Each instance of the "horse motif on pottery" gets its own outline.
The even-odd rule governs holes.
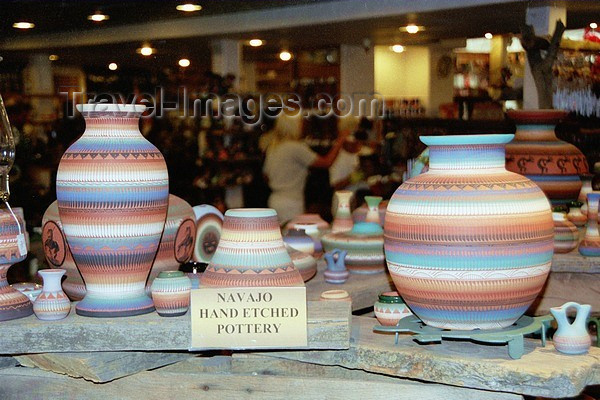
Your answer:
[[[45,241],[44,242],[44,246],[47,250],[47,254],[51,254],[53,259],[56,259],[60,249],[58,242],[54,240],[53,234],[54,230],[55,229],[49,229],[49,235]]]

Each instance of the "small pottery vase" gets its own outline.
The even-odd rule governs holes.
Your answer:
[[[568,302],[559,307],[553,307],[549,309],[558,323],[558,328],[554,334],[553,339],[554,345],[557,351],[566,354],[574,355],[587,353],[591,345],[591,339],[588,333],[587,326],[587,322],[591,309],[591,305],[583,305],[573,302]],[[569,323],[567,315],[567,311],[570,307],[575,308],[577,314],[573,323]]]
[[[11,285],[11,287],[17,290],[29,298],[32,303],[33,303],[42,291],[43,286],[39,284],[31,282],[24,282],[20,283],[16,283]]]
[[[193,207],[196,220],[196,233],[195,246],[193,256],[193,260],[197,262],[209,263],[213,256],[220,240],[224,216],[215,206],[204,204]]]
[[[398,292],[414,314],[427,325],[443,329],[471,330],[476,329],[497,329],[509,326],[521,317],[542,289],[549,272],[553,253],[554,227],[549,203],[545,195],[535,183],[521,175],[506,171],[504,147],[514,135],[470,135],[424,136],[420,138],[430,149],[429,171],[406,181],[398,188],[389,202],[385,223],[385,251],[388,268]]]
[[[360,222],[364,222],[369,208],[368,207],[366,202],[355,209],[352,214],[353,219],[354,223]],[[379,219],[383,227],[385,220],[385,215],[388,203],[388,201],[386,200],[379,203]]]
[[[314,257],[318,257],[322,254],[323,250],[322,244],[320,239],[322,235],[318,228],[317,223],[298,223],[294,225],[294,229],[299,229],[304,230],[305,234],[309,236],[313,240],[314,244]]]
[[[229,209],[225,214],[222,234],[216,251],[200,281],[201,287],[253,287],[276,286],[303,286],[304,282],[300,274],[293,264],[282,239],[276,210],[265,208],[249,209]]]
[[[100,104],[76,105],[86,120],[86,128],[82,136],[66,150],[58,166],[56,188],[59,213],[65,237],[77,266],[86,284],[86,295],[76,306],[76,312],[80,315],[94,317],[117,317],[144,314],[154,311],[153,301],[145,292],[146,282],[156,255],[164,228],[168,208],[169,180],[166,163],[160,151],[143,137],[139,129],[139,119],[146,107],[142,105]]]
[[[598,212],[600,196],[600,191],[594,191],[587,194],[588,212],[588,222],[583,240],[579,243],[579,251],[582,255],[590,257],[600,257],[600,235],[598,227]]]
[[[514,140],[506,146],[506,169],[526,176],[537,184],[544,192],[553,204],[565,204],[570,201],[577,199],[582,186],[579,176],[588,172],[587,160],[581,151],[573,145],[560,140],[555,136],[555,125],[566,116],[567,112],[559,110],[510,110],[506,113],[516,124],[516,131]]]
[[[342,251],[338,249],[335,249],[326,253],[324,257],[326,261],[327,266],[324,272],[324,278],[327,283],[336,284],[342,284],[346,282],[349,276],[349,273],[345,265],[345,258],[347,255],[347,251]]]
[[[567,215],[567,219],[579,228],[580,227],[584,227],[587,221],[587,216],[582,213],[581,207],[585,204],[577,200],[572,202],[568,203],[569,211]],[[587,204],[587,199],[586,202]]]
[[[302,214],[294,218],[286,224],[286,229],[293,229],[295,224],[302,224],[315,223],[320,233],[321,234],[330,229],[330,224],[322,219],[320,215],[315,213],[309,213],[305,214]]]
[[[46,269],[38,271],[43,280],[43,289],[33,304],[33,310],[37,318],[41,320],[51,321],[63,319],[69,314],[71,307],[71,302],[63,290],[61,284],[61,280],[66,271],[63,269]]]
[[[351,301],[351,298],[348,292],[344,290],[329,290],[321,293],[320,298],[319,300],[324,301]]]
[[[288,245],[299,251],[312,255],[315,253],[315,245],[313,239],[305,233],[304,229],[294,229],[289,230],[287,234],[283,237],[283,241]]]
[[[383,225],[380,217],[379,206],[382,200],[382,197],[376,196],[365,196],[365,201],[367,205],[368,209],[364,222],[375,223],[381,226]]]
[[[23,294],[9,285],[7,279],[7,273],[9,268],[14,264],[24,260],[27,256],[27,253],[23,254],[19,251],[18,240],[19,233],[25,231],[25,227],[24,220],[16,214],[17,219],[5,208],[0,208],[0,321],[15,319],[30,316],[33,312],[32,304],[28,297]]]
[[[567,253],[577,248],[579,241],[579,231],[575,225],[567,219],[565,212],[553,212],[554,232],[554,253]]]
[[[381,325],[388,326],[395,326],[402,318],[413,315],[396,290],[389,292],[384,292],[379,295],[378,300],[374,305],[374,312],[377,319]]]
[[[353,226],[353,222],[351,213],[350,208],[350,202],[353,195],[352,191],[344,190],[336,191],[334,195],[335,207],[334,219],[332,223],[332,227],[331,231],[334,233],[341,232],[346,232],[351,230]]]
[[[582,174],[580,177],[582,182],[582,186],[578,196],[578,201],[582,203],[581,210],[584,215],[587,216],[588,205],[587,204],[587,194],[593,192],[592,181],[595,175],[591,174]]]
[[[297,250],[287,244],[286,245],[286,249],[291,259],[294,266],[300,273],[304,282],[306,282],[315,276],[317,272],[317,260],[311,255]]]
[[[167,317],[174,317],[184,315],[188,310],[190,303],[190,296],[192,285],[190,278],[180,271],[162,271],[153,281],[151,287],[151,294],[157,312],[160,316]]]

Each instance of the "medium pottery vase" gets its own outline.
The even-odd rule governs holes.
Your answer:
[[[317,272],[317,260],[311,255],[297,250],[290,246],[286,244],[286,249],[291,259],[294,266],[300,273],[304,282],[306,282],[315,276]]]
[[[192,285],[190,278],[181,271],[161,271],[153,281],[151,287],[151,294],[157,312],[160,316],[167,317],[174,317],[184,315],[188,310],[190,303],[190,297]]]
[[[196,220],[196,237],[193,258],[194,261],[199,262],[209,263],[215,252],[220,239],[224,216],[215,206],[204,204],[193,207]]]
[[[38,296],[33,304],[33,310],[37,318],[41,320],[50,321],[59,320],[64,318],[69,314],[71,307],[71,302],[63,290],[61,284],[61,280],[66,271],[63,269],[47,269],[38,271],[43,280],[43,286],[42,291]]]
[[[306,214],[302,214],[294,218],[286,224],[286,229],[290,229],[294,227],[295,224],[300,224],[315,223],[320,233],[321,234],[330,229],[330,224],[321,218],[320,214],[312,213],[308,213]]]
[[[315,245],[313,239],[305,233],[304,229],[296,229],[294,228],[289,230],[287,234],[283,237],[283,241],[288,245],[299,251],[312,255],[315,253]]]
[[[579,201],[576,201],[568,203],[569,211],[567,215],[567,219],[573,223],[577,228],[585,226],[587,220],[587,216],[583,214],[581,208],[583,205],[583,203]],[[587,199],[586,202],[587,204]]]
[[[582,186],[579,175],[589,172],[586,158],[579,149],[573,145],[560,140],[555,136],[555,125],[568,114],[559,110],[510,110],[506,113],[516,124],[515,140],[506,145],[506,169],[526,176],[537,184],[544,192],[553,204],[565,204],[570,201],[577,199]]]
[[[110,104],[86,104],[76,106],[86,119],[86,131],[64,154],[58,168],[56,186],[59,213],[66,239],[76,264],[86,284],[86,296],[76,305],[76,312],[81,315],[95,317],[117,317],[144,314],[154,311],[153,301],[145,292],[146,282],[156,254],[164,227],[168,208],[168,171],[163,157],[158,149],[143,137],[137,123],[146,106]]]
[[[368,211],[368,207],[366,201],[364,204],[354,210],[352,214],[353,219],[354,223],[361,222],[365,222],[365,218]],[[382,227],[385,221],[385,215],[388,203],[387,199],[386,201],[382,201],[379,205],[379,216]]]
[[[17,290],[29,298],[29,300],[33,303],[42,291],[42,285],[36,283],[30,282],[20,282],[22,283],[17,283],[10,285],[12,288]]]
[[[216,251],[200,281],[201,287],[255,287],[278,286],[303,286],[304,282],[299,272],[294,266],[283,242],[276,211],[268,208],[246,209],[229,209],[225,214],[222,234]]]
[[[33,312],[32,304],[28,297],[23,294],[9,285],[7,279],[7,273],[9,268],[14,264],[24,260],[27,256],[27,252],[21,253],[18,244],[18,235],[25,231],[25,227],[24,220],[18,215],[13,216],[7,208],[0,208],[0,321],[15,319],[30,316]]]
[[[336,191],[334,195],[335,208],[334,219],[331,227],[331,231],[335,233],[340,232],[346,232],[351,230],[353,226],[353,222],[351,213],[350,208],[350,202],[353,195],[352,191],[344,190]]]
[[[374,314],[381,325],[388,326],[395,326],[402,319],[413,314],[396,291],[382,293],[378,296],[378,300],[374,305]]]
[[[587,322],[591,309],[591,305],[583,305],[573,302],[568,302],[559,307],[553,307],[549,309],[557,322],[558,328],[554,334],[552,339],[556,350],[562,353],[571,355],[584,354],[588,352],[591,345],[591,339],[587,330]],[[573,323],[569,323],[567,316],[567,310],[574,307],[577,313]]]
[[[587,194],[593,192],[592,181],[595,175],[591,174],[582,174],[580,177],[582,182],[582,186],[578,196],[578,201],[582,203],[581,209],[583,214],[587,216],[588,205],[587,204]]]
[[[324,278],[327,283],[336,284],[342,284],[346,282],[349,276],[349,273],[345,265],[345,258],[348,252],[335,249],[331,251],[326,253],[324,257],[326,261],[326,269],[324,272]]]
[[[317,223],[298,223],[294,224],[293,228],[296,229],[304,230],[305,234],[309,236],[313,240],[314,246],[314,254],[317,258],[322,254],[323,250],[321,240],[320,240],[322,235],[318,228]]]
[[[579,250],[580,254],[590,257],[600,257],[600,235],[598,227],[598,212],[600,196],[600,191],[594,191],[587,194],[588,212],[588,221],[584,237],[579,246]]]
[[[569,220],[564,212],[554,212],[552,213],[554,225],[554,253],[567,253],[577,248],[579,241],[579,231],[575,225]]]
[[[406,181],[395,192],[388,206],[385,225],[385,251],[388,268],[398,292],[412,311],[426,324],[438,328],[463,330],[504,328],[513,324],[528,308],[542,288],[549,273],[553,251],[554,228],[549,202],[537,185],[524,176],[506,171],[504,146],[514,135],[480,135],[421,137],[422,141],[430,147],[430,170]]]

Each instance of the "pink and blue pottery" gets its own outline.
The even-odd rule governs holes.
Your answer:
[[[18,245],[18,235],[25,231],[25,227],[24,220],[17,215],[13,216],[7,208],[0,208],[0,321],[10,320],[30,316],[33,312],[32,304],[29,298],[9,285],[7,279],[7,273],[10,267],[14,264],[24,260],[27,256],[27,252],[22,254]]]
[[[205,204],[192,207],[196,220],[196,236],[193,257],[193,261],[208,263],[212,258],[215,252],[220,239],[224,216],[216,207],[210,205]]]
[[[321,235],[330,229],[330,224],[324,220],[322,218],[319,214],[313,213],[309,213],[305,214],[302,214],[296,217],[294,217],[291,221],[286,224],[286,230],[292,229],[297,224],[307,224],[312,223],[316,224],[319,231]]]
[[[337,249],[332,250],[332,251],[325,253],[324,257],[326,262],[326,269],[324,272],[324,278],[327,283],[336,284],[342,284],[346,282],[349,276],[349,273],[345,265],[345,259],[347,255],[347,251],[344,251]]]
[[[86,120],[86,129],[82,136],[64,152],[58,168],[56,186],[59,214],[66,240],[86,286],[86,295],[76,306],[76,312],[80,315],[95,317],[117,317],[143,314],[155,311],[152,300],[145,291],[146,282],[158,249],[167,214],[169,187],[168,173],[164,158],[158,149],[143,137],[139,130],[139,119],[146,107],[141,105],[101,104],[86,104],[76,106]]]
[[[222,233],[217,249],[200,281],[201,287],[255,287],[278,286],[303,286],[304,282],[299,272],[294,266],[283,242],[276,211],[268,208],[241,208],[228,210],[225,214]]]
[[[504,145],[513,139],[513,134],[490,135],[425,136],[420,138],[430,148],[430,162],[428,171],[404,182],[395,192],[388,205],[384,229],[387,266],[398,292],[414,314],[426,324],[438,328],[463,330],[504,328],[510,326],[527,310],[543,287],[550,269],[554,243],[554,227],[549,203],[545,195],[535,183],[521,175],[506,171]]]
[[[17,290],[29,298],[29,300],[33,303],[42,291],[43,286],[37,283],[29,282],[21,282],[10,285],[12,288]]]
[[[311,279],[316,275],[317,271],[317,260],[311,255],[297,250],[290,246],[286,244],[286,249],[291,259],[294,266],[300,273],[304,282],[306,282]]]
[[[346,301],[351,302],[351,297],[349,293],[345,290],[328,290],[323,292],[321,292],[319,300],[322,301]]]
[[[359,207],[358,207],[352,212],[352,216],[354,223],[361,222],[365,222],[365,219],[369,210],[366,202]],[[388,203],[386,199],[385,201],[380,202],[378,207],[380,224],[383,226],[385,219],[385,215]]]
[[[340,232],[346,232],[351,230],[353,226],[353,223],[351,211],[351,205],[350,203],[353,196],[353,191],[341,190],[334,193],[334,219],[331,226],[331,232],[335,233]]]
[[[375,223],[381,226],[383,225],[382,220],[385,220],[380,217],[380,210],[379,206],[382,200],[382,197],[376,196],[366,196],[364,198],[368,208],[365,217],[365,222],[371,223]]]
[[[587,215],[584,215],[581,209],[584,203],[577,201],[573,201],[568,204],[569,210],[567,215],[567,219],[579,228],[585,226],[587,221]]]
[[[382,292],[378,297],[378,301],[374,305],[374,314],[381,325],[386,326],[395,326],[400,320],[413,314],[400,296],[396,291]]]
[[[190,302],[190,296],[192,285],[190,278],[181,271],[161,271],[157,277],[153,281],[151,287],[152,298],[157,312],[160,316],[167,317],[172,317],[184,315],[188,310]]]
[[[305,234],[309,236],[313,240],[314,246],[314,254],[317,258],[322,254],[323,250],[322,244],[320,239],[322,235],[318,228],[317,223],[298,223],[294,225],[293,229],[304,230]]]
[[[575,225],[567,219],[566,213],[562,212],[553,212],[554,230],[554,253],[567,253],[577,248],[579,241],[579,231]]]
[[[38,319],[48,321],[53,321],[63,319],[69,314],[71,307],[71,303],[61,286],[61,280],[66,271],[63,269],[47,269],[38,271],[43,280],[43,286],[42,291],[38,296],[33,304],[33,311]]]
[[[283,240],[286,244],[299,251],[312,255],[315,253],[315,245],[313,239],[305,233],[304,229],[296,229],[294,228],[289,230],[287,234],[283,236]]]
[[[600,257],[600,235],[598,227],[598,214],[600,195],[600,191],[593,191],[587,194],[588,212],[588,222],[584,237],[579,245],[579,250],[580,254],[590,257]]]
[[[561,353],[573,355],[584,354],[588,352],[591,345],[591,340],[587,328],[587,323],[591,309],[590,305],[583,305],[573,302],[568,302],[559,307],[554,307],[550,308],[551,312],[558,324],[558,328],[553,336],[553,341],[555,349]],[[571,324],[568,319],[567,310],[571,308],[576,309],[576,318]]]

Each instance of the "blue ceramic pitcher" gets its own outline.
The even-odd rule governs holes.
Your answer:
[[[568,302],[559,307],[553,307],[549,309],[558,323],[558,328],[553,337],[554,345],[557,351],[566,354],[583,354],[587,353],[591,345],[591,340],[587,330],[587,322],[591,309],[591,305],[581,305],[575,302]],[[576,317],[573,323],[569,323],[567,316],[567,310],[572,307],[576,309]]]

